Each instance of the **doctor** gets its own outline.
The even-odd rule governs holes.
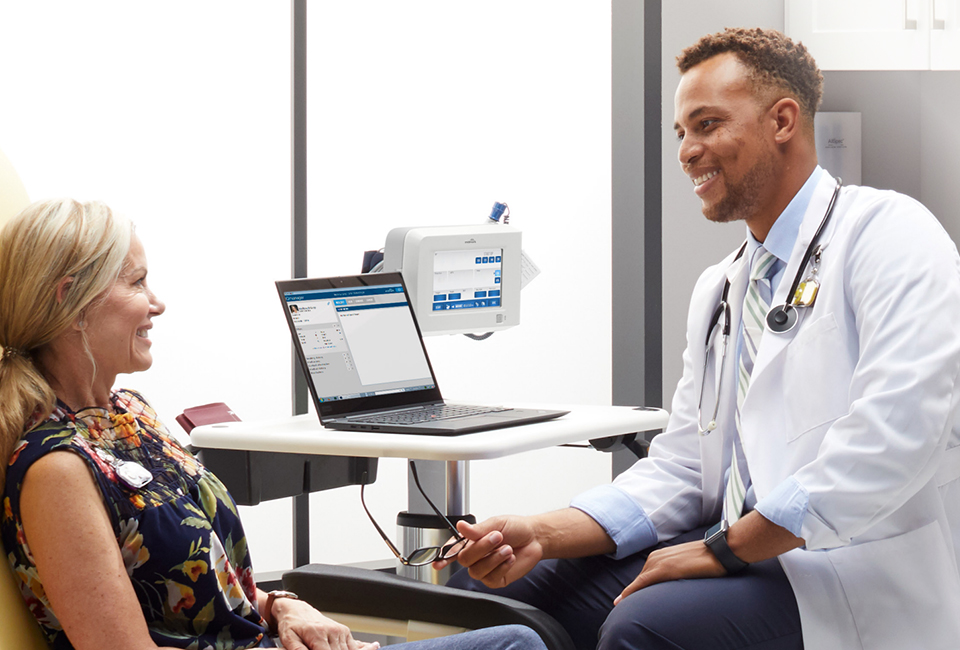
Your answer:
[[[691,298],[684,365],[667,430],[655,439],[648,456],[613,482],[576,497],[568,509],[531,517],[496,517],[460,530],[472,542],[458,557],[470,569],[454,576],[451,584],[519,598],[545,609],[565,625],[580,648],[620,648],[882,650],[960,648],[960,577],[957,570],[960,534],[960,429],[957,425],[960,364],[960,257],[934,216],[910,197],[864,187],[843,186],[817,165],[813,124],[823,80],[807,49],[773,30],[730,29],[702,39],[677,58],[681,77],[674,101],[680,163],[711,222],[745,221],[746,243],[700,277]]]

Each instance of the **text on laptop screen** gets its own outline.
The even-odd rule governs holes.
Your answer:
[[[402,284],[287,292],[283,293],[316,391],[317,399],[321,402],[436,388],[418,335]]]
[[[503,249],[481,250],[451,250],[435,251],[434,256],[433,311],[438,312],[453,310],[501,307],[501,290]]]

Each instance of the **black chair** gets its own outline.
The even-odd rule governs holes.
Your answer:
[[[284,588],[294,592],[319,610],[356,630],[403,637],[411,640],[506,624],[521,624],[535,630],[549,650],[574,650],[573,642],[562,626],[554,619],[537,608],[505,597],[465,591],[419,581],[384,572],[345,566],[311,564],[285,573],[282,580]]]

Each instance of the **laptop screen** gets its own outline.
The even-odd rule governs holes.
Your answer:
[[[400,275],[392,273],[339,278],[283,281],[276,283],[286,307],[289,325],[299,348],[301,365],[308,373],[314,400],[322,415],[340,414],[393,406],[439,398],[439,392]]]

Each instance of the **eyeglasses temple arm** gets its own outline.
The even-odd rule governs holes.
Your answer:
[[[409,463],[416,486],[426,501],[436,514],[443,519],[454,534],[458,541],[463,539],[462,535],[458,532],[457,528],[453,525],[443,512],[442,513],[427,495],[420,483],[416,467],[414,461],[410,459]]]
[[[393,543],[378,524],[366,505],[364,498],[364,485],[362,482],[361,487],[361,503],[369,519],[379,534],[397,558],[403,560],[403,556]]]

